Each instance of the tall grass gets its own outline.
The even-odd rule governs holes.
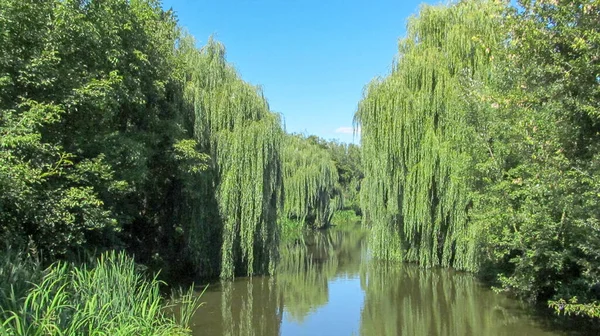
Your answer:
[[[7,283],[0,284],[2,293],[2,306],[0,312],[0,336],[9,335],[22,336],[57,335],[190,335],[187,323],[199,306],[199,297],[193,297],[192,289],[181,297],[182,307],[177,318],[166,309],[164,300],[160,294],[160,281],[155,277],[148,281],[136,271],[134,261],[123,253],[110,252],[101,255],[94,267],[75,267],[65,262],[58,262],[46,269],[41,280],[30,288],[22,297],[6,295],[6,293],[15,293]],[[3,269],[0,273],[4,281],[4,274],[11,274]]]
[[[337,226],[338,228],[346,226],[350,226],[351,228],[355,228],[356,224],[361,222],[361,216],[357,215],[354,210],[350,209],[346,210],[339,210],[335,212],[331,221],[333,225]]]
[[[39,259],[33,256],[24,249],[13,249],[7,246],[4,249],[0,248],[0,312],[5,311],[15,311],[22,304],[27,293],[33,287],[33,283],[37,283],[41,281],[43,277],[43,271]],[[0,325],[5,319],[2,313],[0,314]]]
[[[302,221],[288,218],[286,217],[281,217],[277,220],[281,230],[280,242],[284,243],[292,243],[299,240],[302,240],[303,236],[304,224]]]

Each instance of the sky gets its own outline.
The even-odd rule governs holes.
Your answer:
[[[233,64],[243,80],[262,87],[272,111],[282,114],[287,132],[313,134],[328,140],[335,139],[345,142],[359,142],[359,137],[353,135],[353,117],[362,95],[364,86],[377,76],[384,76],[389,72],[397,50],[398,39],[404,36],[407,19],[418,12],[419,6],[425,1],[393,0],[163,0],[163,8],[175,10],[180,25],[193,35],[201,47],[212,34],[226,46],[228,61]],[[427,1],[435,5],[441,1]]]

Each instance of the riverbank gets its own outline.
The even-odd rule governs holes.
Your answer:
[[[41,268],[40,264],[33,256],[8,250],[0,253],[0,335],[70,335],[94,335],[98,334],[113,335],[190,335],[189,321],[200,305],[200,297],[193,295],[193,288],[184,293],[179,293],[176,302],[180,308],[172,312],[160,291],[163,284],[156,276],[148,278],[138,270],[133,260],[124,253],[108,252],[103,254],[91,264],[76,265],[72,263],[57,262],[45,269]]]

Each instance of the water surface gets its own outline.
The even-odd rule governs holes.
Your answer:
[[[530,336],[561,335],[542,328],[517,301],[495,293],[481,285],[470,275],[445,269],[423,270],[413,265],[378,262],[369,258],[365,232],[357,230],[352,231],[331,230],[308,235],[302,242],[283,248],[277,276],[269,277],[237,278],[233,283],[211,284],[203,297],[204,304],[194,317],[194,335],[284,335],[344,336],[349,335],[382,336],[489,335]]]

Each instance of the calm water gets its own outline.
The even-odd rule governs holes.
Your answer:
[[[526,335],[531,336],[560,335],[544,329],[533,320],[518,303],[483,287],[471,276],[447,270],[422,270],[411,265],[382,263],[370,260],[364,232],[330,230],[305,237],[304,242],[284,249],[278,275],[274,277],[241,278],[232,283],[210,285],[203,297],[204,304],[194,318],[194,335],[284,335],[328,335],[394,335],[426,336],[445,335]]]

